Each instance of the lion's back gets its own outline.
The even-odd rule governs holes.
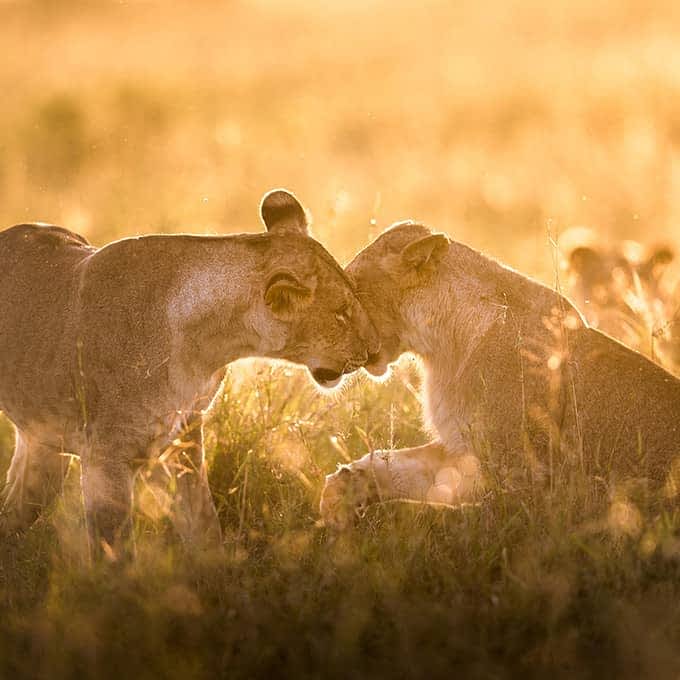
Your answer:
[[[647,358],[597,330],[588,328],[580,330],[573,339],[571,354],[575,394],[579,409],[578,420],[586,448],[599,458],[599,465],[604,468],[643,472],[647,476],[661,480],[667,474],[669,465],[680,453],[680,380]]]
[[[37,393],[50,392],[50,375],[54,376],[67,368],[66,358],[62,353],[65,335],[68,331],[76,285],[78,264],[94,251],[84,238],[63,228],[49,225],[21,224],[0,232],[0,407],[9,413],[16,408],[25,412]]]

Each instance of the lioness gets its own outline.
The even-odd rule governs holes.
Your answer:
[[[202,438],[202,417],[219,389],[227,364],[241,357],[272,357],[306,365],[319,385],[332,386],[345,373],[360,367],[377,348],[378,337],[343,270],[320,244],[309,236],[306,212],[292,193],[279,189],[264,195],[260,211],[267,233],[225,236],[155,235],[123,239],[96,250],[80,236],[58,226],[18,225],[0,233],[0,408],[16,426],[16,447],[5,485],[2,524],[6,532],[27,527],[61,487],[66,468],[64,451],[80,454],[87,525],[96,547],[103,541],[114,547],[129,528],[134,474],[139,462],[173,444],[184,468],[178,479],[173,519],[182,538],[195,543],[219,543],[220,529],[207,481]]]
[[[391,498],[453,502],[465,498],[479,481],[478,453],[524,456],[530,471],[539,477],[550,474],[553,466],[570,463],[607,477],[635,474],[663,483],[680,448],[680,381],[650,360],[589,326],[570,302],[555,291],[421,224],[409,222],[393,226],[357,255],[345,270],[356,283],[359,298],[380,332],[381,350],[364,368],[378,376],[404,351],[413,351],[421,357],[425,368],[424,399],[427,419],[436,437],[430,444],[412,449],[371,453],[328,476],[319,508],[327,524],[343,527],[356,507]]]
[[[623,241],[611,244],[601,243],[592,231],[581,228],[572,228],[560,236],[560,249],[564,256],[564,265],[568,275],[568,293],[591,326],[599,329],[657,360],[672,371],[680,371],[680,299],[677,288],[677,273],[672,265],[675,255],[672,248],[664,244],[646,246],[634,241]]]

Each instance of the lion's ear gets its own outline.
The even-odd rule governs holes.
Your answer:
[[[303,309],[311,299],[313,294],[312,290],[298,281],[296,277],[289,272],[280,271],[270,276],[265,287],[264,298],[266,304],[275,315],[285,318],[290,315]]]
[[[261,218],[267,230],[272,233],[296,233],[308,236],[309,221],[304,208],[295,196],[290,192],[284,189],[277,189],[269,192],[262,198],[260,209]]]
[[[445,255],[448,249],[449,241],[447,237],[442,234],[431,234],[415,241],[404,247],[401,253],[401,260],[403,265],[409,270],[414,270],[419,273],[428,274],[434,272]]]
[[[599,252],[588,246],[580,246],[573,249],[569,255],[569,268],[573,271],[581,275],[587,275],[600,266],[602,262],[602,258]]]
[[[640,278],[659,281],[667,267],[675,259],[675,254],[672,248],[666,245],[662,245],[656,247],[646,260],[639,267]]]

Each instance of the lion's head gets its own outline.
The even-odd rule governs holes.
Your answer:
[[[355,370],[366,363],[369,356],[379,352],[379,340],[376,330],[360,302],[351,280],[328,252],[309,235],[309,224],[305,210],[294,195],[284,190],[274,190],[265,195],[261,204],[261,215],[268,232],[266,241],[265,269],[259,298],[261,335],[269,339],[267,355],[306,365],[317,383],[325,387],[334,387],[344,374]]]
[[[401,353],[409,350],[408,327],[403,315],[406,303],[412,301],[431,279],[448,250],[449,240],[445,235],[433,232],[423,225],[411,222],[401,222],[392,226],[357,255],[346,267],[347,274],[354,281],[359,298],[378,331],[380,338],[380,350],[370,356],[365,368],[373,375],[381,375],[385,373],[389,364],[397,359]]]

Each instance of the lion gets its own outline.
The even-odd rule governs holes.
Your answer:
[[[591,326],[603,331],[656,360],[675,373],[680,370],[680,299],[677,288],[677,270],[672,266],[676,256],[673,248],[664,243],[648,246],[629,240],[613,243],[601,243],[590,229],[573,228],[566,231],[559,239],[564,268],[567,273],[568,293]]]
[[[479,460],[515,460],[536,480],[548,480],[558,465],[570,464],[613,481],[629,474],[650,479],[662,487],[680,450],[680,381],[649,359],[590,326],[572,303],[560,293],[476,251],[418,223],[404,221],[387,230],[350,262],[345,271],[355,281],[359,298],[380,333],[381,349],[363,368],[375,376],[384,375],[390,365],[406,350],[419,356],[424,367],[423,398],[427,425],[434,435],[431,443],[410,449],[374,451],[327,476],[319,507],[326,526],[345,528],[357,509],[376,502],[395,499],[456,504],[477,497],[485,482]]]
[[[347,373],[356,369],[378,350],[378,336],[345,272],[318,242],[309,236],[307,213],[295,196],[284,189],[266,193],[259,209],[266,233],[222,236],[154,235],[122,239],[98,249],[73,232],[53,225],[21,224],[0,232],[0,408],[16,427],[16,445],[3,494],[2,526],[5,533],[27,529],[61,488],[66,469],[65,451],[81,456],[84,507],[91,546],[127,551],[135,470],[150,457],[174,449],[180,466],[172,518],[181,537],[192,545],[220,545],[220,527],[207,480],[201,422],[220,387],[228,363],[243,357],[268,357],[305,365],[318,385],[331,388]]]

